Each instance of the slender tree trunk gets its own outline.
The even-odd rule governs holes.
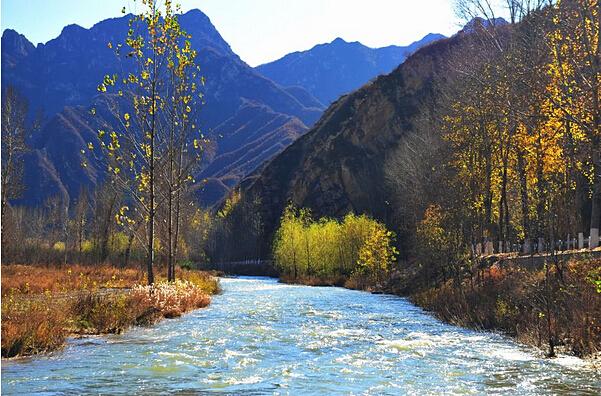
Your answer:
[[[177,262],[178,254],[178,248],[180,228],[181,216],[181,194],[179,188],[176,193],[175,212],[175,227],[173,245],[173,252],[172,275],[172,281],[176,281],[175,266]]]
[[[152,84],[152,107],[150,139],[150,148],[149,152],[150,156],[149,163],[149,212],[148,235],[147,278],[148,284],[153,286],[154,282],[153,266],[154,262],[154,239],[155,231],[154,227],[155,213],[155,148],[156,122],[156,100],[157,102],[156,87],[157,70],[156,61],[156,48],[153,48],[153,78],[154,80]],[[155,45],[153,41],[153,46]]]
[[[527,176],[524,159],[523,153],[520,149],[518,152],[517,161],[518,170],[520,182],[521,207],[522,215],[522,224],[524,231],[524,243],[530,245],[531,232],[530,228],[529,209],[529,201],[527,180]]]
[[[4,169],[2,169],[1,199],[1,207],[0,230],[0,234],[4,234],[7,209],[8,209],[8,188],[10,181],[10,176],[9,176],[12,171],[12,151],[9,146],[8,153],[8,157],[5,164]],[[7,142],[3,142],[3,144],[7,144]]]
[[[167,278],[169,282],[173,281],[172,277],[173,255],[173,204],[172,189],[169,185],[168,192],[168,215],[167,213],[168,219],[167,218],[168,226],[168,236],[167,240],[168,244],[167,249],[168,247],[168,274]],[[171,181],[168,182],[171,183]]]
[[[596,138],[593,143],[594,147],[593,152],[593,163],[594,179],[592,199],[590,235],[590,248],[594,248],[599,246],[599,232],[601,220],[601,152],[600,154],[601,146],[599,143],[600,138]]]
[[[128,239],[128,241],[124,257],[124,267],[128,267],[131,254],[131,250],[134,239],[135,230],[131,230]]]

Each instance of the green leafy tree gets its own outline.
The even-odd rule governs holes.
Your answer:
[[[193,116],[199,85],[203,81],[197,77],[198,68],[195,63],[196,53],[191,47],[189,36],[180,27],[177,17],[179,7],[166,0],[160,5],[154,0],[141,0],[142,12],[130,20],[128,33],[124,44],[108,44],[124,60],[123,64],[131,70],[122,76],[107,74],[97,89],[104,94],[104,107],[116,118],[118,127],[113,127],[114,123],[104,123],[105,127],[98,130],[99,144],[107,159],[108,171],[115,186],[126,192],[129,204],[121,207],[116,216],[118,224],[137,229],[141,221],[146,227],[146,237],[142,244],[146,247],[148,284],[154,284],[153,266],[157,249],[157,217],[160,206],[166,203],[168,231],[166,244],[169,258],[168,278],[174,281],[175,275],[174,267],[178,241],[181,203],[186,188],[193,182],[192,173],[200,155],[204,139],[198,131]],[[93,150],[94,146],[91,142],[89,148]]]

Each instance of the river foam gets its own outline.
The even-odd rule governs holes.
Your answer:
[[[354,394],[394,395],[403,394],[601,394],[601,374],[579,359],[571,357],[545,359],[540,351],[519,344],[499,334],[475,332],[442,323],[403,298],[335,288],[315,288],[282,284],[268,278],[223,278],[222,283],[223,293],[215,297],[209,307],[151,327],[133,329],[125,334],[70,341],[65,349],[46,356],[2,362],[2,395],[33,394],[144,394],[148,395],[213,393],[262,395],[267,394],[317,395]]]

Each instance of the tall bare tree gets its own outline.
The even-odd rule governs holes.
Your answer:
[[[25,98],[19,94],[14,87],[10,86],[4,90],[2,97],[1,126],[1,155],[2,159],[1,164],[1,212],[2,234],[5,231],[6,217],[10,199],[18,198],[22,192],[24,188],[22,177],[23,175],[23,155],[28,149],[26,141],[26,122],[28,110],[28,104]]]

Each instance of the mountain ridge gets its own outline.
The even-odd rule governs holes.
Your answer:
[[[340,96],[353,91],[379,75],[389,73],[406,59],[406,57],[421,47],[444,37],[443,35],[431,33],[406,46],[391,45],[378,48],[372,48],[364,45],[358,41],[348,42],[339,37],[328,43],[318,44],[307,50],[290,53],[279,59],[254,67],[261,73],[283,86],[301,86],[326,105],[331,103]]]
[[[424,110],[421,104],[426,100],[435,100],[434,75],[439,75],[448,65],[444,62],[463,41],[463,37],[459,34],[450,38],[439,40],[419,50],[389,74],[380,76],[352,93],[343,96],[330,105],[321,118],[310,130],[270,161],[247,177],[241,183],[241,189],[245,202],[259,202],[254,208],[260,215],[264,225],[264,233],[262,237],[263,251],[269,251],[268,247],[284,209],[289,204],[310,209],[315,217],[341,217],[350,212],[368,214],[386,223],[390,223],[384,168],[386,158],[394,151],[404,135],[417,127],[417,116]]]
[[[58,37],[35,46],[24,36],[13,30],[4,30],[2,37],[2,82],[4,86],[13,85],[28,99],[32,113],[43,108],[46,118],[43,126],[29,144],[34,152],[26,158],[26,175],[39,174],[37,183],[28,183],[26,192],[18,202],[30,205],[39,205],[55,193],[66,199],[76,199],[81,187],[93,188],[103,179],[104,171],[98,163],[83,170],[81,150],[91,141],[96,141],[95,121],[88,111],[98,96],[96,88],[103,76],[125,67],[106,44],[124,39],[128,26],[129,16],[102,20],[88,29],[75,25],[66,26]],[[243,124],[255,119],[255,129],[243,131],[253,137],[245,140],[246,147],[263,147],[258,158],[262,162],[267,156],[276,154],[317,120],[323,109],[317,101],[312,102],[310,94],[299,89],[292,91],[286,90],[253,70],[234,53],[207,17],[200,10],[193,10],[179,16],[182,27],[192,35],[191,43],[197,51],[201,72],[206,77],[205,102],[200,113],[200,124],[205,134],[212,139],[215,146],[213,158],[219,158],[225,169],[238,169],[234,175],[224,175],[221,169],[210,168],[211,157],[206,159],[204,166],[214,172],[204,171],[203,178],[226,177],[227,183],[207,183],[207,185],[225,185],[230,186],[255,168],[258,159],[248,159],[248,164],[241,164],[240,159],[227,154],[240,148],[228,146],[227,142],[235,142],[236,129],[228,129],[228,119],[235,124]],[[214,194],[201,188],[198,195],[201,199]],[[288,120],[279,124],[272,121],[278,119]],[[219,197],[204,203],[210,206]],[[254,107],[248,108],[248,102],[256,103]],[[237,163],[231,165],[226,158]]]

